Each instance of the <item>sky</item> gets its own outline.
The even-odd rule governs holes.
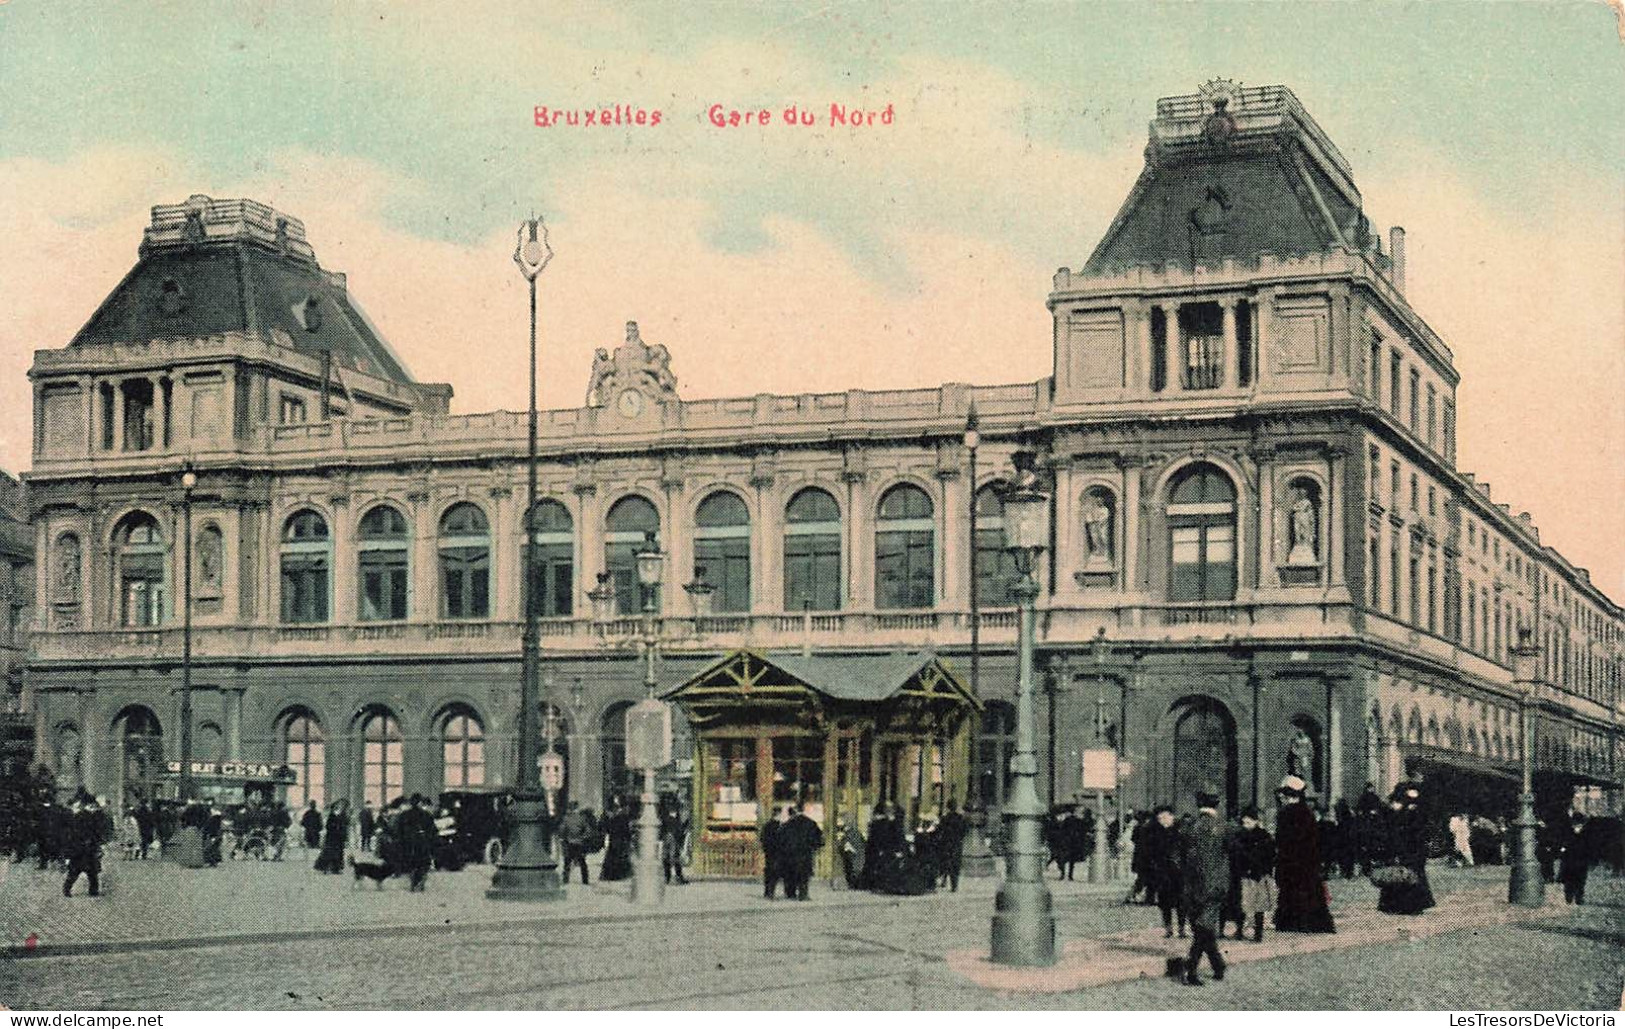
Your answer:
[[[554,4],[63,3],[0,0],[0,468],[28,468],[32,351],[63,346],[131,266],[151,207],[197,194],[258,199],[303,220],[323,267],[347,273],[351,293],[420,379],[453,384],[455,412],[524,407],[526,344],[525,286],[511,260],[516,223],[534,212],[547,217],[556,258],[541,280],[543,405],[581,404],[595,348],[617,344],[627,319],[669,349],[685,398],[1035,380],[1050,371],[1051,328],[1044,301],[1056,267],[1081,267],[1137,176],[1155,101],[1217,77],[1290,87],[1351,162],[1372,223],[1408,229],[1408,299],[1452,348],[1461,377],[1458,459],[1616,599],[1625,599],[1625,203],[1622,31],[1614,11],[1601,2],[1052,3]],[[616,105],[661,115],[660,125],[535,126],[534,108],[576,110]],[[713,127],[710,105],[740,110],[812,109],[818,125]],[[828,126],[829,104],[893,113],[891,125]]]

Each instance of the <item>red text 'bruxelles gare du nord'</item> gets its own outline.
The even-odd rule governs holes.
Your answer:
[[[544,128],[561,127],[659,126],[665,119],[665,112],[632,105],[617,104],[595,108],[563,109],[537,105],[533,111],[534,126]],[[722,104],[713,104],[706,110],[706,121],[716,128],[779,125],[811,127],[820,123],[818,113],[810,107],[793,104],[776,113],[768,108],[735,109]],[[829,103],[826,125],[833,127],[891,126],[896,121],[894,106],[889,103],[879,110]]]

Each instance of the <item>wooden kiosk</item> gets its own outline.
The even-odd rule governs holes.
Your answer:
[[[817,875],[830,876],[835,866],[834,830],[849,819],[864,831],[875,804],[882,799],[899,805],[912,827],[922,815],[935,815],[947,800],[964,801],[970,775],[971,739],[981,702],[935,654],[790,656],[740,650],[725,657],[664,696],[681,705],[694,729],[694,867],[699,875],[748,877],[762,874],[759,830],[781,804],[794,803],[823,828],[826,844],[818,856]]]

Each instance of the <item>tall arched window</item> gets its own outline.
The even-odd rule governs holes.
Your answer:
[[[653,504],[642,496],[633,495],[622,498],[611,507],[606,517],[605,530],[605,567],[612,579],[618,614],[636,614],[641,608],[641,592],[636,571],[635,553],[644,543],[647,533],[660,531],[659,515]],[[658,588],[654,603],[658,610],[660,602]]]
[[[485,782],[485,759],[483,726],[475,714],[465,707],[454,707],[443,717],[441,724],[441,736],[443,759],[443,784],[445,789],[456,789],[483,786]]]
[[[601,720],[600,735],[600,750],[602,757],[602,801],[606,809],[610,798],[618,794],[630,795],[639,792],[635,772],[627,766],[626,757],[625,720],[628,709],[632,706],[630,702],[619,702],[607,708]]]
[[[284,716],[282,723],[283,762],[294,772],[295,780],[288,788],[288,806],[294,810],[303,807],[312,799],[320,807],[325,807],[325,737],[321,726],[313,714],[303,709],[297,709]]]
[[[1016,744],[1016,714],[1013,705],[1000,699],[986,702],[977,739],[977,786],[981,802],[989,808],[1002,809],[1013,777],[1010,767]]]
[[[533,510],[530,554],[531,592],[541,617],[566,617],[573,613],[574,577],[574,549],[573,520],[566,506],[554,499],[541,499]]]
[[[976,575],[977,602],[982,606],[1006,606],[1016,603],[1010,591],[1018,577],[1014,554],[1006,549],[1003,525],[1004,508],[1003,493],[1009,486],[1001,482],[992,482],[977,490]]]
[[[875,541],[875,604],[879,609],[928,608],[935,604],[934,555],[934,509],[930,497],[919,487],[909,484],[900,484],[885,492],[879,504]]]
[[[294,514],[285,522],[280,549],[281,583],[281,618],[284,623],[320,623],[329,620],[331,544],[327,522],[315,511],[305,510]]]
[[[1229,479],[1215,467],[1200,463],[1184,472],[1172,487],[1167,512],[1169,532],[1169,599],[1176,601],[1233,600],[1236,590],[1236,520],[1235,491]]]
[[[358,527],[359,571],[359,618],[363,621],[402,620],[408,616],[408,529],[404,516],[392,506],[380,505],[367,512]]]
[[[842,543],[840,510],[834,498],[822,488],[810,487],[797,492],[786,506],[784,548],[784,608],[791,612],[807,610],[826,611],[839,610],[842,597]]]
[[[447,510],[440,522],[439,545],[441,569],[441,615],[446,618],[484,618],[490,615],[490,533],[488,520],[480,507],[470,503],[459,503]]]
[[[751,579],[750,556],[750,517],[745,502],[732,492],[719,491],[706,496],[696,512],[694,538],[694,577],[716,587],[711,601],[713,610],[721,612],[741,612],[750,610]]]
[[[166,561],[166,547],[161,528],[153,516],[144,512],[133,512],[121,520],[115,532],[116,556],[120,603],[120,623],[128,627],[149,627],[161,625],[165,621]]]
[[[370,800],[379,808],[403,793],[403,742],[398,721],[392,712],[384,708],[375,708],[368,711],[362,723],[362,770],[363,800]]]

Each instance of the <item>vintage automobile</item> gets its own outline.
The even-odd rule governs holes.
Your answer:
[[[500,859],[506,838],[506,811],[512,799],[512,790],[505,788],[479,788],[475,787],[443,791],[439,796],[439,807],[451,815],[453,828],[450,844],[451,854],[436,862],[444,866],[451,863],[458,865],[479,862],[494,864]]]

